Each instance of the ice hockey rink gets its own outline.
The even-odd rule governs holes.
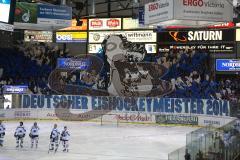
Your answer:
[[[40,129],[40,137],[38,149],[31,149],[30,144],[29,131],[34,121],[28,121],[24,122],[27,132],[24,142],[24,149],[15,149],[16,145],[14,135],[15,128],[16,128],[18,124],[15,120],[14,122],[5,122],[6,132],[4,147],[0,148],[0,160],[166,160],[168,157],[168,153],[173,151],[185,145],[186,141],[186,134],[196,129],[196,128],[187,127],[165,126],[147,125],[119,124],[118,128],[116,124],[103,124],[101,127],[100,123],[94,122],[73,122],[51,121],[42,121],[38,122]],[[68,126],[71,137],[69,151],[68,153],[62,152],[62,146],[60,146],[57,153],[52,153],[48,154],[50,132],[54,123],[57,123],[61,131],[64,125]]]

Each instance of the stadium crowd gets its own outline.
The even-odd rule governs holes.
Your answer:
[[[50,43],[25,43],[20,40],[14,49],[0,49],[1,58],[0,59],[0,86],[7,85],[27,85],[31,93],[38,94],[50,94],[51,92],[47,85],[48,83],[48,77],[51,72],[56,66],[57,58],[62,57],[67,57],[68,53],[68,50],[64,51],[57,46],[55,46]]]
[[[173,88],[173,92],[168,97],[184,98],[189,97],[187,98],[223,99],[229,100],[235,102],[239,102],[240,85],[237,80],[225,78],[221,78],[218,82],[213,75],[214,71],[211,69],[214,64],[209,64],[209,53],[192,50],[172,50],[168,53],[160,54],[164,56],[155,57],[156,62],[166,67],[169,71],[161,78],[168,81],[171,81]],[[70,57],[68,48],[65,51],[58,46],[50,43],[26,43],[21,41],[16,45],[14,49],[0,49],[1,58],[0,59],[0,86],[7,85],[28,85],[30,92],[36,94],[50,94],[52,93],[48,86],[48,77],[51,72],[56,66],[57,58]],[[63,81],[67,80],[68,83],[76,83],[76,74],[70,77],[66,77],[69,75],[63,75]]]
[[[218,80],[214,75],[212,68],[209,60],[210,58],[208,53],[199,51],[189,50],[185,51],[182,50],[178,51],[170,51],[170,53],[165,53],[161,58],[160,56],[157,60],[158,63],[163,65],[169,69],[168,73],[162,78],[171,81],[173,88],[173,93],[169,96],[179,98],[187,98],[185,97],[194,98],[215,99],[222,100],[220,99],[228,100],[234,102],[239,101],[240,85],[237,79],[222,78]]]

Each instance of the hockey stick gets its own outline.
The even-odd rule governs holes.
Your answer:
[[[49,145],[48,153],[49,155],[51,148],[51,143],[52,145],[51,139]]]

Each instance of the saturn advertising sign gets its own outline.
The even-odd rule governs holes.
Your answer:
[[[159,32],[157,38],[158,36],[158,41],[159,43],[164,42],[169,43],[180,43],[199,42],[203,43],[206,42],[215,42],[228,41],[232,42],[235,41],[234,36],[234,30],[232,29],[228,29],[226,30],[198,30],[180,31],[175,31],[163,32]]]

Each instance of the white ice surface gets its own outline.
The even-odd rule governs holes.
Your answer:
[[[186,141],[186,134],[196,129],[197,128],[183,127],[166,127],[150,125],[132,125],[120,124],[118,128],[115,124],[106,124],[102,126],[98,123],[76,122],[57,122],[61,131],[64,125],[68,126],[71,136],[69,153],[62,153],[62,146],[60,146],[58,151],[56,154],[52,153],[48,154],[49,141],[49,137],[52,127],[55,122],[51,121],[39,121],[40,132],[39,149],[30,149],[29,130],[33,122],[29,121],[23,123],[27,129],[27,134],[24,141],[24,149],[16,149],[14,134],[15,129],[18,124],[17,122],[6,122],[5,125],[7,130],[5,138],[4,147],[0,148],[0,160],[163,160],[167,159],[168,153],[169,153],[185,145]]]

